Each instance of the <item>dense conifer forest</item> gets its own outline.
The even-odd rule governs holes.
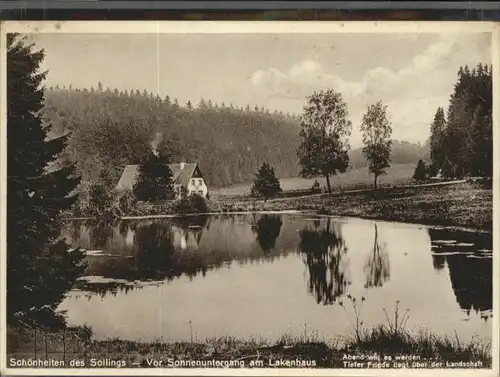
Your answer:
[[[492,177],[493,161],[493,139],[492,116],[493,93],[492,88],[492,67],[485,64],[479,64],[471,69],[468,65],[459,68],[457,81],[451,94],[446,116],[444,108],[438,107],[431,125],[430,152],[434,170],[440,170],[445,177],[461,178],[467,176],[481,176]]]

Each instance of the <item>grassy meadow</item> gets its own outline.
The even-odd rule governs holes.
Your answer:
[[[328,215],[346,216],[432,225],[461,227],[488,231],[492,231],[492,208],[493,192],[491,186],[481,183],[466,182],[448,185],[436,186],[408,187],[394,187],[354,192],[337,193],[275,199],[265,202],[261,200],[246,200],[239,197],[231,198],[230,196],[211,202],[211,208],[213,212],[297,210],[309,210]]]
[[[331,178],[332,190],[338,190],[340,186],[343,190],[351,188],[366,187],[373,184],[373,175],[369,174],[368,166],[362,168],[352,169],[347,172]],[[387,174],[378,178],[378,182],[380,186],[389,185],[402,185],[410,183],[415,169],[415,164],[394,164],[387,170]],[[308,179],[296,177],[290,178],[280,178],[281,187],[284,191],[303,190],[310,189],[316,180],[319,182],[322,188],[326,188],[326,181],[324,177]],[[212,194],[228,196],[245,195],[250,193],[252,182],[250,181],[223,188],[215,189]]]

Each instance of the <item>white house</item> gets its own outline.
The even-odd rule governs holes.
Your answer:
[[[182,162],[177,164],[168,164],[172,173],[172,180],[174,189],[178,195],[180,195],[182,186],[187,189],[189,194],[196,193],[206,198],[208,193],[208,188],[197,163],[186,163]],[[139,165],[127,165],[124,170],[120,179],[116,187],[117,190],[132,190],[138,176]]]

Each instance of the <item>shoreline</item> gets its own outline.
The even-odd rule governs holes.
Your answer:
[[[316,336],[282,336],[277,342],[261,339],[238,339],[228,336],[197,341],[167,341],[160,339],[156,341],[146,342],[116,339],[92,340],[90,335],[78,338],[71,336],[70,330],[66,330],[64,339],[60,334],[50,333],[50,350],[46,352],[43,347],[43,332],[38,332],[39,342],[36,354],[30,341],[33,335],[25,329],[10,329],[10,338],[8,343],[7,358],[16,360],[21,364],[24,360],[49,359],[53,362],[62,362],[77,358],[85,361],[87,367],[137,367],[144,368],[173,367],[190,368],[203,366],[203,363],[217,362],[222,367],[242,367],[285,368],[295,367],[324,368],[362,368],[366,367],[377,368],[421,368],[422,363],[434,364],[435,369],[440,362],[443,367],[462,368],[466,362],[472,368],[491,368],[492,362],[491,341],[486,343],[473,339],[469,341],[456,339],[450,336],[438,336],[426,330],[409,331],[403,330],[392,331],[386,324],[370,329],[346,335],[343,344],[334,338],[327,339]],[[23,368],[20,364],[14,368]],[[11,341],[17,343],[13,347]],[[82,328],[72,328],[78,331]]]
[[[325,216],[383,221],[459,230],[492,233],[492,189],[483,187],[477,183],[463,182],[452,184],[406,186],[369,190],[324,194],[312,194],[308,196],[272,199],[265,202],[251,198],[246,199],[227,197],[222,197],[208,201],[209,212],[175,214],[170,212],[165,203],[152,204],[145,210],[137,205],[132,213],[114,219],[117,220],[152,219],[218,215],[224,214],[231,215],[253,213],[269,214],[274,213],[313,213],[318,216]],[[92,220],[88,217],[68,217],[63,221]]]
[[[131,216],[126,216],[115,219],[118,220],[131,220],[154,219],[207,216],[228,215],[264,214],[293,214],[306,215],[308,214],[316,216],[319,218],[330,218],[347,219],[373,221],[389,223],[420,226],[423,227],[437,229],[454,230],[467,232],[486,233],[492,233],[492,230],[458,226],[454,225],[442,225],[430,223],[392,220],[380,217],[355,216],[328,214],[323,214],[313,210],[264,210],[260,211],[247,211],[225,212],[190,213],[184,214],[178,214]],[[63,221],[96,220],[95,218],[89,217],[83,217],[79,218],[63,218]]]

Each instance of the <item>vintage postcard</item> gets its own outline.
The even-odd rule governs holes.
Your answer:
[[[499,29],[494,23],[254,22],[6,22],[1,24],[1,285],[1,372],[10,375],[375,375],[415,373],[497,375],[498,371],[498,286],[497,255],[494,190],[498,190],[498,99]]]

